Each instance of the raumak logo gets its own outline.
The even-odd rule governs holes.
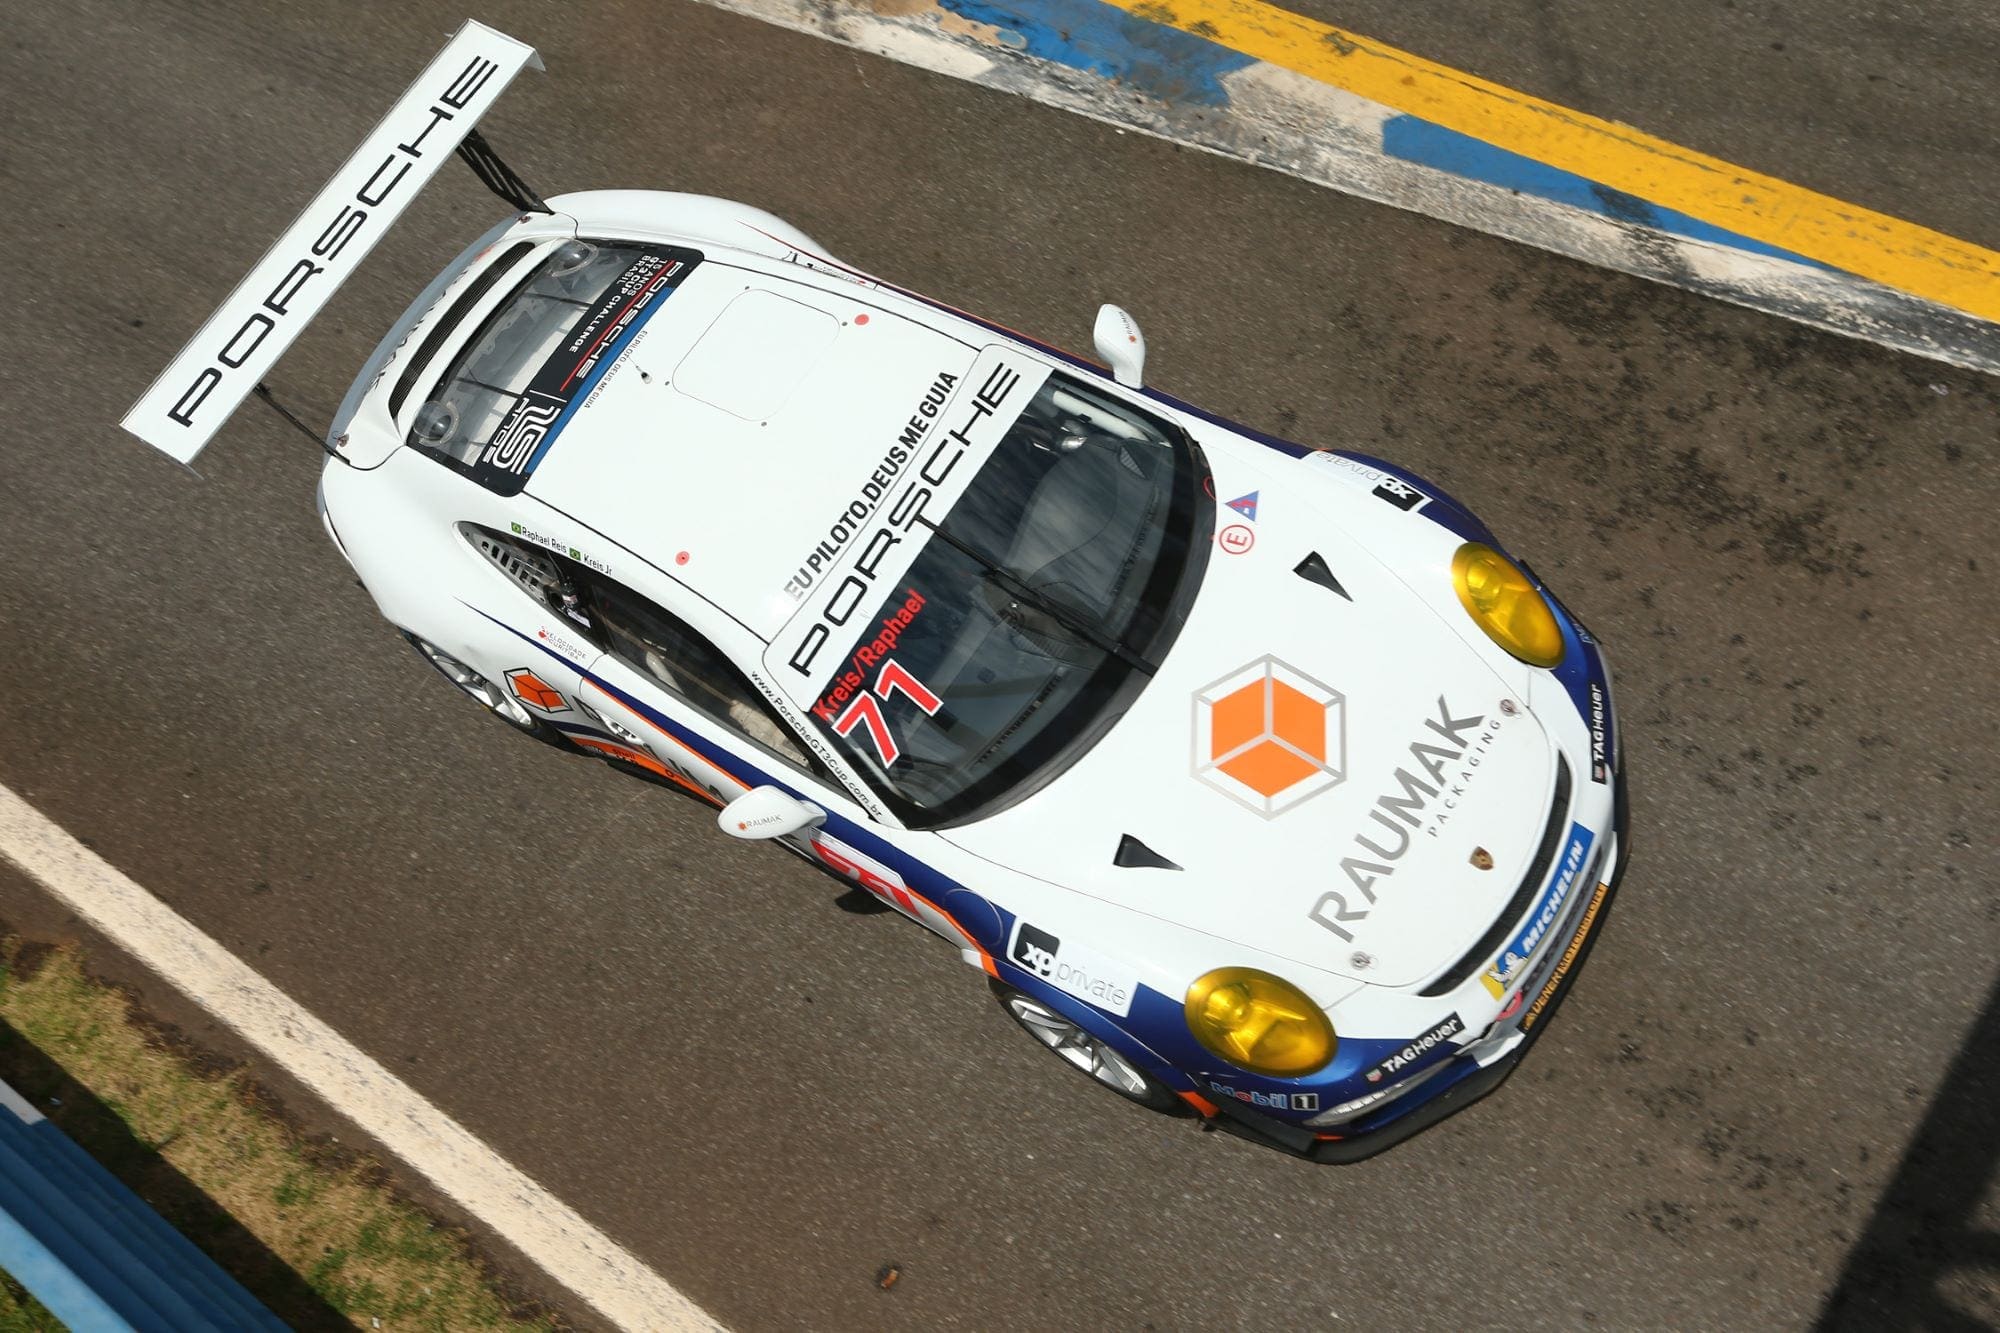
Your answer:
[[[1194,777],[1268,819],[1346,780],[1346,696],[1268,654],[1205,687],[1193,697]]]
[[[1464,1030],[1464,1024],[1460,1016],[1454,1012],[1417,1038],[1404,1046],[1367,1071],[1364,1076],[1366,1081],[1372,1084],[1381,1082],[1388,1075],[1400,1072],[1424,1055],[1436,1049]]]
[[[1395,789],[1378,797],[1369,815],[1378,828],[1366,827],[1352,839],[1357,852],[1344,857],[1339,866],[1350,888],[1333,889],[1323,893],[1308,913],[1310,919],[1348,943],[1356,939],[1345,923],[1365,920],[1377,898],[1377,885],[1395,873],[1396,867],[1411,845],[1413,829],[1434,837],[1451,816],[1505,722],[1482,714],[1456,715],[1442,694],[1437,701],[1437,716],[1423,722],[1423,733],[1409,748],[1412,765],[1394,770]]]
[[[567,703],[562,694],[542,680],[529,667],[508,671],[505,677],[513,695],[523,703],[545,713],[569,712]]]
[[[1128,1014],[1139,982],[1135,971],[1121,963],[1074,943],[1066,945],[1059,937],[1023,921],[1017,921],[1007,956],[1020,967],[1044,979],[1059,990],[1122,1017]]]
[[[1607,729],[1608,710],[1602,686],[1594,681],[1589,684],[1589,725],[1591,741],[1591,769],[1593,782],[1601,784],[1608,780],[1608,760]]]
[[[1286,1093],[1239,1089],[1210,1079],[1209,1088],[1221,1096],[1269,1109],[1284,1111],[1318,1111],[1320,1104],[1319,1094],[1314,1093]]]

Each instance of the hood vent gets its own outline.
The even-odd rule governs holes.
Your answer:
[[[1180,871],[1184,868],[1164,857],[1130,834],[1125,834],[1121,838],[1113,863],[1120,868],[1156,868],[1175,871]]]
[[[539,600],[547,598],[562,582],[559,570],[549,555],[472,524],[460,524],[460,531],[493,565],[511,578],[516,584]]]
[[[1353,598],[1335,577],[1320,554],[1312,551],[1295,568],[1294,573],[1300,577],[1330,590],[1351,602]]]

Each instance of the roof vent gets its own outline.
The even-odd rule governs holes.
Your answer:
[[[829,313],[771,292],[751,289],[735,298],[683,358],[673,373],[671,383],[678,392],[748,422],[763,423],[777,415],[830,349],[842,325]]]
[[[1124,834],[1114,857],[1114,865],[1123,868],[1155,868],[1178,871],[1184,868],[1164,857],[1130,834]]]
[[[1329,589],[1349,601],[1354,600],[1333,574],[1322,557],[1316,552],[1311,552],[1295,567],[1294,572],[1301,578]]]

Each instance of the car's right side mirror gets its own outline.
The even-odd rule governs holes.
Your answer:
[[[1130,388],[1141,387],[1146,350],[1144,337],[1133,317],[1121,307],[1107,303],[1100,307],[1094,328],[1094,345],[1098,354],[1112,370],[1117,383]]]
[[[731,836],[748,840],[759,840],[784,836],[825,821],[826,812],[815,805],[795,798],[774,786],[765,785],[754,788],[734,800],[717,813],[717,821],[720,828]]]

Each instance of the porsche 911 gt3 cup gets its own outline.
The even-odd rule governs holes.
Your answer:
[[[1431,484],[1374,457],[1298,446],[1226,423],[1143,384],[1144,341],[1129,315],[1105,306],[1095,331],[1105,370],[860,273],[778,219],[747,206],[682,194],[606,190],[533,200],[482,236],[416,300],[367,362],[332,425],[318,504],[328,533],[388,618],[452,684],[514,728],[714,805],[723,834],[780,843],[956,946],[1028,1033],[1112,1092],[1320,1161],[1355,1160],[1400,1140],[1494,1088],[1540,1032],[1594,937],[1625,861],[1623,789],[1609,675],[1594,638],[1463,506]],[[188,461],[532,51],[470,23],[129,416],[128,429]]]

